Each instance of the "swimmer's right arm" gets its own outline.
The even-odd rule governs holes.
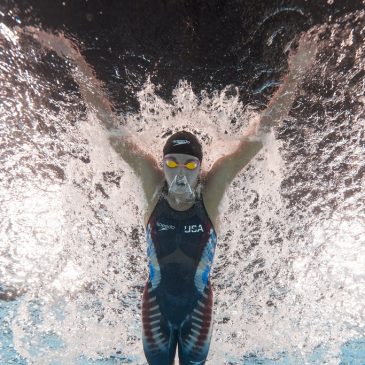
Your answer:
[[[53,50],[61,57],[66,57],[71,60],[74,66],[73,76],[78,85],[83,99],[87,105],[96,115],[98,119],[109,133],[108,138],[113,148],[130,166],[141,180],[143,189],[149,206],[153,203],[156,191],[156,187],[160,186],[163,180],[163,174],[156,161],[153,157],[140,147],[141,143],[124,127],[119,124],[111,104],[106,95],[102,82],[98,80],[92,67],[88,64],[76,45],[62,34],[56,35],[30,27],[28,27],[25,32],[30,34],[42,44],[45,48]]]
[[[55,34],[40,30],[34,27],[26,27],[24,31],[26,34],[30,34],[46,49],[56,52],[60,57],[69,59],[72,63],[73,67],[72,74],[79,87],[81,93],[85,102],[87,103],[87,107],[91,109],[102,123],[107,130],[119,128],[112,106],[106,95],[102,82],[98,80],[92,67],[88,64],[75,43],[71,40],[65,37],[62,33],[58,34]]]
[[[162,170],[158,165],[155,159],[143,149],[139,147],[140,144],[135,141],[133,136],[129,135],[123,136],[116,133],[110,133],[109,140],[114,149],[132,168],[136,174],[141,180],[143,189],[147,200],[148,210],[153,206],[156,199],[156,193],[162,186],[164,179]]]

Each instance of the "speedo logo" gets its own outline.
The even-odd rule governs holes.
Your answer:
[[[176,227],[173,225],[169,225],[159,222],[157,222],[156,225],[158,227],[158,231],[164,231],[171,230],[175,230]]]
[[[173,140],[173,146],[181,145],[186,144],[190,144],[190,141],[188,140]]]

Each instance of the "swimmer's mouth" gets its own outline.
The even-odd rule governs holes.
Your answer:
[[[176,180],[176,185],[181,186],[185,186],[187,183],[186,178],[183,177],[181,178],[178,177]]]
[[[169,187],[169,193],[172,193],[177,195],[181,197],[186,201],[194,200],[195,199],[195,195],[191,188],[187,179],[184,175],[182,176],[176,175]]]

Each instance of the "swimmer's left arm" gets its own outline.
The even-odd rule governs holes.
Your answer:
[[[289,113],[296,96],[296,91],[298,87],[298,83],[302,80],[309,67],[314,63],[317,51],[317,41],[315,37],[309,34],[303,34],[299,41],[298,47],[296,52],[289,55],[289,73],[284,77],[283,82],[270,101],[268,106],[261,115],[257,128],[256,136],[257,134],[259,136],[268,132],[274,126],[278,126]]]
[[[233,153],[224,156],[215,162],[210,170],[207,174],[205,180],[203,197],[206,208],[211,218],[215,220],[218,215],[218,207],[225,191],[239,171],[247,165],[255,155],[259,152],[263,145],[262,141],[265,134],[269,132],[272,127],[279,124],[288,114],[295,98],[295,93],[298,83],[303,77],[306,71],[314,61],[316,53],[316,41],[305,35],[300,38],[298,50],[295,54],[290,55],[289,62],[289,73],[284,79],[282,84],[273,97],[268,106],[262,114],[260,118],[252,122],[245,132],[245,135]]]
[[[218,214],[218,207],[225,191],[235,177],[243,167],[247,165],[260,150],[264,144],[259,140],[253,141],[248,138],[243,138],[234,152],[228,155],[222,157],[215,162],[205,177],[203,196],[205,206],[212,220],[216,221]]]

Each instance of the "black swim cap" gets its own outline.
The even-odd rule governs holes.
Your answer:
[[[174,153],[179,154],[186,154],[191,155],[197,158],[202,162],[202,147],[199,141],[192,133],[185,131],[181,131],[176,133],[169,137],[163,149],[163,155],[172,154]]]

